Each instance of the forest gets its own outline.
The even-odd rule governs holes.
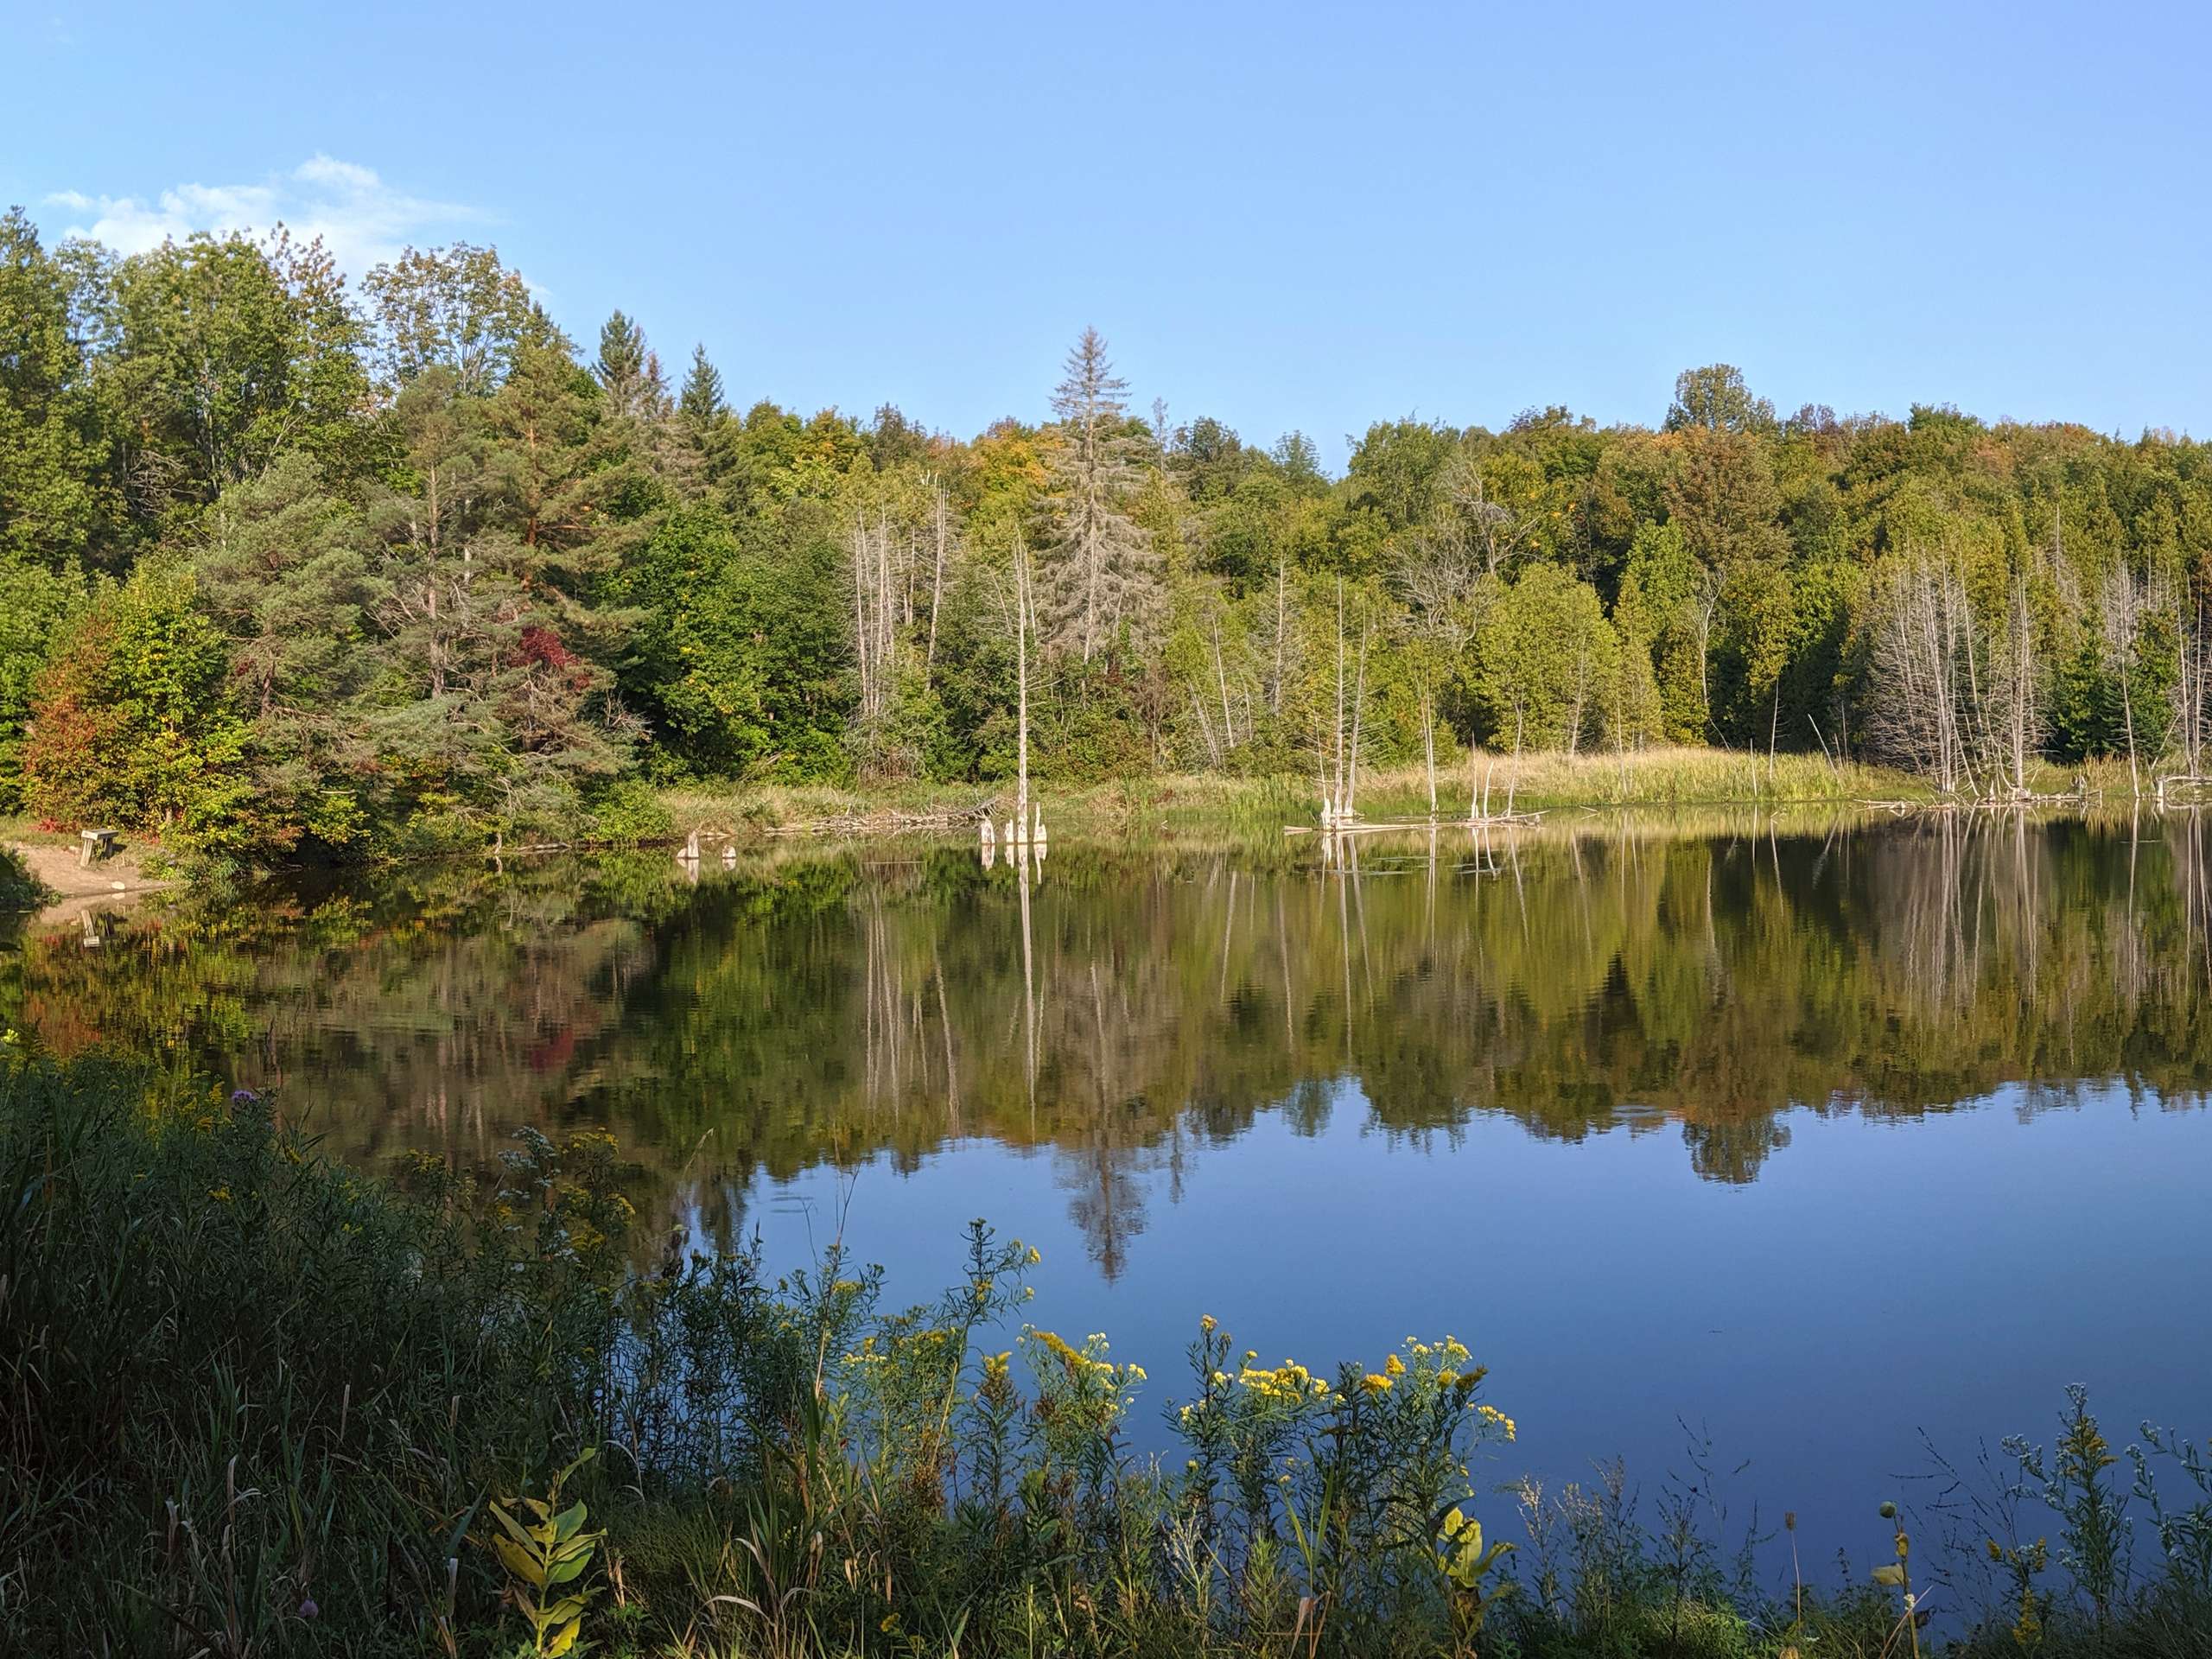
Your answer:
[[[1983,419],[1938,404],[1888,416],[1777,411],[1726,364],[1684,371],[1654,428],[1531,408],[1497,429],[1396,417],[1350,435],[1341,477],[1297,431],[1266,444],[1129,390],[1095,329],[1038,375],[1041,422],[1011,416],[963,439],[895,408],[800,414],[728,379],[701,348],[671,373],[638,322],[618,312],[581,348],[489,247],[414,249],[348,283],[321,247],[288,237],[198,236],[126,257],[80,240],[47,245],[21,209],[0,219],[0,816],[130,826],[191,855],[236,862],[380,856],[533,836],[636,838],[664,822],[657,791],[687,782],[994,785],[1015,772],[1026,704],[1029,771],[1047,784],[1185,772],[1312,779],[1341,797],[1366,769],[1544,751],[1611,754],[1681,744],[1889,765],[1966,798],[2028,796],[2038,766],[2120,762],[2136,791],[2204,771],[2212,469],[2198,441]]]

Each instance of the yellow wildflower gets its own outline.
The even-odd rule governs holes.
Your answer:
[[[1387,1375],[1393,1378],[1403,1375],[1406,1369],[1402,1360],[1394,1352],[1387,1357],[1384,1369]]]
[[[1393,1386],[1393,1377],[1388,1375],[1371,1372],[1365,1375],[1362,1380],[1362,1386],[1370,1395],[1378,1395],[1389,1390]]]

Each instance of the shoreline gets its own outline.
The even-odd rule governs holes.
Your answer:
[[[2194,804],[2130,794],[2126,765],[2105,760],[2071,769],[2039,763],[2027,799],[1988,801],[1944,797],[1906,772],[1806,754],[1754,755],[1718,748],[1669,747],[1616,754],[1536,753],[1517,758],[1482,756],[1479,773],[1465,756],[1439,765],[1433,780],[1417,765],[1362,772],[1351,816],[1337,828],[1359,834],[1527,827],[1545,815],[1795,814],[1814,811],[1899,817],[1926,812],[1994,810],[2105,815]],[[650,796],[661,822],[636,835],[537,837],[387,854],[359,861],[367,868],[450,859],[481,859],[639,848],[754,847],[810,838],[827,842],[975,836],[982,823],[1011,812],[1013,779],[968,783],[793,784],[715,781],[657,785]],[[1166,848],[1199,839],[1271,839],[1322,830],[1320,781],[1303,775],[1162,772],[1072,783],[1032,776],[1030,799],[1046,812],[1048,834],[1097,840],[1152,836]],[[0,825],[0,855],[11,855],[31,880],[35,903],[16,903],[0,869],[0,907],[46,918],[103,902],[202,885],[191,871],[151,878],[128,842],[91,869],[78,867],[74,846],[16,823]],[[259,873],[341,867],[346,860],[309,860],[250,865]],[[1469,816],[1487,796],[1489,815]]]
[[[183,885],[175,879],[148,876],[135,849],[125,843],[92,866],[80,865],[76,848],[56,840],[0,839],[0,855],[12,868],[0,874],[0,908],[30,916],[36,923],[66,919],[103,903],[126,900]]]

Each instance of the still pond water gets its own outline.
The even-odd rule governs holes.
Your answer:
[[[965,846],[790,848],[688,873],[663,854],[287,883],[0,932],[0,1020],[50,1052],[139,1052],[269,1090],[343,1158],[375,1168],[410,1148],[488,1164],[517,1125],[606,1124],[632,1156],[648,1236],[761,1237],[773,1262],[801,1263],[839,1226],[901,1299],[929,1296],[957,1269],[962,1223],[977,1215],[1041,1248],[1033,1318],[1071,1334],[1104,1330],[1164,1405],[1201,1313],[1269,1360],[1369,1362],[1408,1335],[1457,1334],[1493,1370],[1485,1396],[1518,1419],[1520,1442],[1478,1478],[1588,1478],[1593,1459],[1621,1455],[1648,1502],[1689,1465],[1687,1431],[1710,1437],[1734,1527],[1793,1508],[1812,1555],[1880,1545],[1875,1505],[1930,1467],[1923,1437],[1962,1464],[2012,1431],[2048,1441],[2064,1383],[2087,1382],[2117,1441],[2140,1419],[2212,1428],[2212,826],[2173,818],[2109,826],[1927,821],[1834,825],[1585,820],[1473,842],[1466,830],[1372,837],[1327,861],[1313,837],[1252,849],[1160,853],[1058,843],[1027,876]]]

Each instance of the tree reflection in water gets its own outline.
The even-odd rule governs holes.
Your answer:
[[[658,853],[296,880],[136,909],[104,922],[94,950],[76,918],[0,942],[0,1021],[58,1054],[102,1046],[272,1090],[344,1156],[369,1164],[421,1147],[461,1164],[489,1161],[518,1124],[607,1123],[639,1162],[639,1201],[682,1209],[725,1240],[741,1228],[753,1178],[886,1154],[902,1166],[964,1136],[1050,1150],[1099,1268],[1115,1275],[1145,1231],[1147,1194],[1175,1201],[1192,1160],[1218,1156],[1263,1112],[1311,1131],[1351,1079],[1381,1133],[1446,1150],[1472,1113],[1505,1113],[1546,1138],[1676,1127],[1700,1175],[1745,1183],[1788,1144],[1790,1109],[1904,1117],[1972,1102],[2016,1081],[2036,1107],[2116,1077],[2170,1104],[2196,1101],[2212,1068],[2204,991],[2212,961],[2207,824],[2195,814],[2101,823],[1960,814],[1793,828],[1758,818],[1431,830],[1224,849],[1128,851],[1056,843],[1050,861],[980,859],[974,847],[788,848],[688,874]]]

